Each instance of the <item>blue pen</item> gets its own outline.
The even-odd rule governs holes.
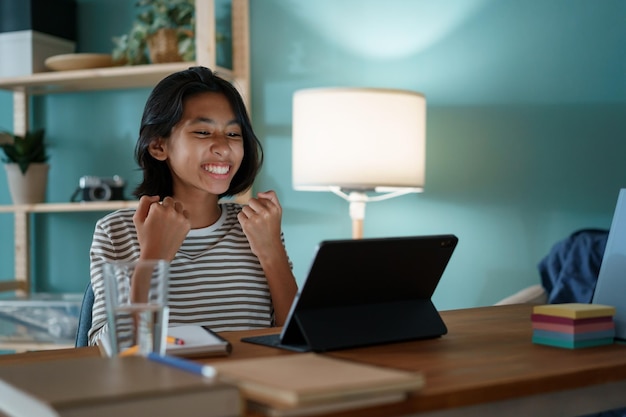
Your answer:
[[[160,355],[151,351],[147,356],[148,359],[156,362],[177,368],[186,371],[190,372],[209,378],[214,378],[216,375],[216,371],[214,367],[197,363],[192,361],[177,357],[165,355]]]

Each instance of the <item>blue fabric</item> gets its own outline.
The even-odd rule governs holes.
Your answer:
[[[591,302],[608,237],[608,230],[602,229],[582,229],[573,233],[568,237],[556,243],[548,254],[538,265],[542,285],[548,294],[548,303],[552,304],[576,302],[587,303]]]
[[[88,333],[91,327],[92,321],[92,309],[94,301],[94,294],[92,289],[91,282],[89,282],[85,290],[79,315],[79,319],[75,343],[75,347],[83,347],[88,346]]]

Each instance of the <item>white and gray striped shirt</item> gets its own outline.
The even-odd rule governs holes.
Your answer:
[[[190,230],[169,268],[169,290],[170,324],[192,324],[207,325],[215,331],[245,330],[272,326],[274,321],[272,304],[268,285],[258,258],[252,253],[247,239],[237,218],[242,206],[234,203],[221,204],[222,214],[216,223],[206,228]],[[108,215],[97,222],[91,248],[91,278],[95,299],[92,314],[92,326],[89,333],[89,343],[94,344],[107,329],[102,272],[103,264],[108,261],[130,261],[139,259],[140,249],[133,221],[134,209],[122,209]]]

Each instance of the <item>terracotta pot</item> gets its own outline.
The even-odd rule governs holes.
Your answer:
[[[22,173],[18,164],[12,163],[4,164],[10,192],[14,204],[35,204],[44,202],[46,192],[49,164],[45,163],[31,163],[28,168],[25,174]]]

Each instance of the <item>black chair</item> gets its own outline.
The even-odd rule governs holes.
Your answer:
[[[92,324],[92,311],[94,300],[94,294],[90,281],[85,290],[81,306],[77,331],[75,343],[75,347],[83,347],[88,346],[88,333]]]

